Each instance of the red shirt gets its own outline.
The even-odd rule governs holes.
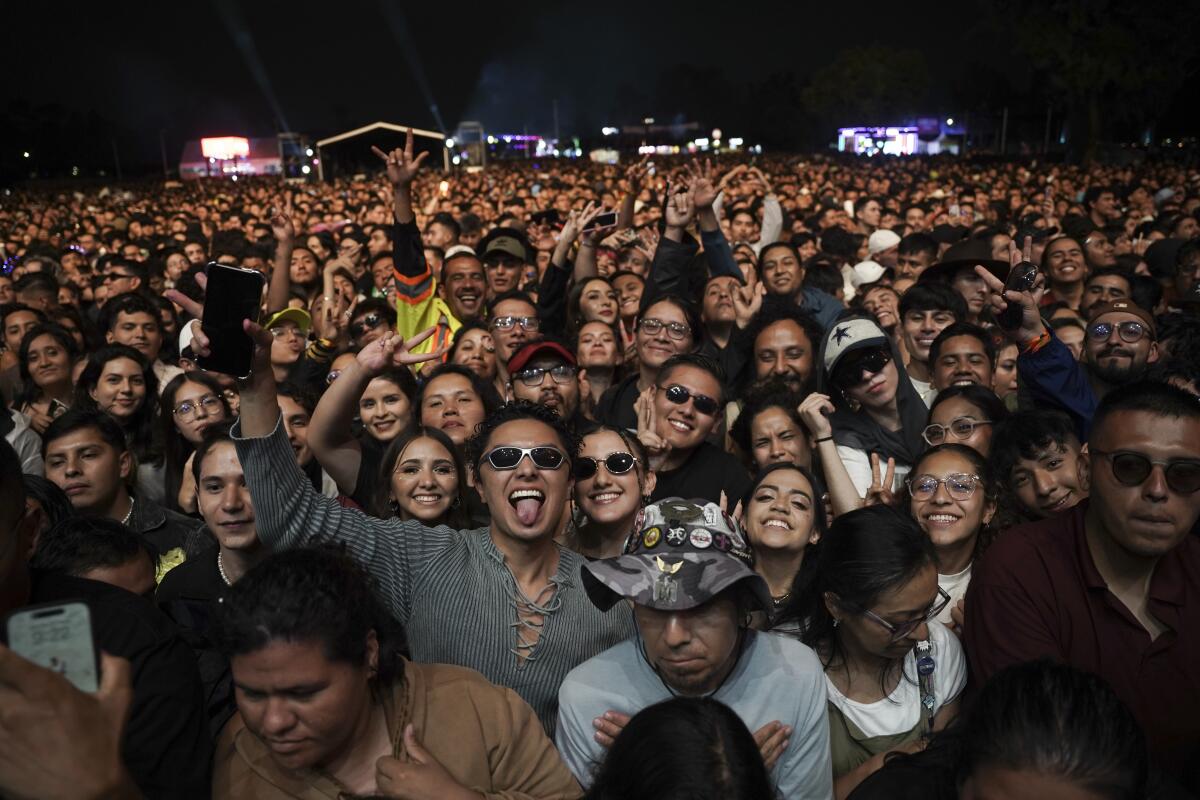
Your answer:
[[[1084,536],[1087,501],[1056,517],[1017,527],[1001,535],[976,566],[966,595],[964,637],[973,686],[977,688],[997,671],[1010,664],[1047,657],[1096,674],[1106,680],[1143,726],[1155,765],[1178,776],[1195,768],[1200,755],[1200,541],[1191,535],[1158,562],[1149,587],[1149,612],[1168,629],[1152,642],[1148,632],[1108,588],[1095,565]]]

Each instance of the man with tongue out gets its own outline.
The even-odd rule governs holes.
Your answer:
[[[380,520],[321,496],[300,470],[280,422],[274,377],[269,364],[271,335],[249,321],[243,325],[255,341],[253,373],[242,385],[241,416],[232,433],[254,504],[259,538],[269,549],[283,550],[331,540],[339,542],[371,572],[393,614],[405,625],[413,660],[457,664],[475,669],[494,683],[512,688],[532,707],[549,734],[553,734],[559,686],[572,667],[633,634],[631,611],[624,606],[601,612],[587,599],[578,582],[583,558],[553,541],[573,486],[571,465],[579,450],[579,440],[551,409],[525,402],[508,404],[487,417],[465,449],[478,490],[492,517],[489,528],[461,531],[442,526],[427,528],[416,521]],[[416,354],[413,349],[434,333],[432,328],[406,341],[389,331],[378,341],[392,364],[401,368],[439,357],[439,353]],[[202,317],[202,306],[173,291],[169,295],[195,317]],[[198,354],[208,355],[209,341],[200,330],[192,344]]]

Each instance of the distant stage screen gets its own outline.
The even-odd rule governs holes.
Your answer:
[[[917,152],[918,128],[914,126],[901,127],[852,127],[839,129],[838,151],[866,155],[884,154],[889,155],[910,155]]]
[[[221,160],[230,160],[236,158],[245,158],[249,156],[250,150],[249,139],[241,137],[213,137],[201,139],[201,149],[203,157]]]

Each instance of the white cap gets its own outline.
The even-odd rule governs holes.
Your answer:
[[[181,354],[185,348],[189,347],[194,337],[192,320],[181,326],[179,336],[178,349]]]
[[[476,256],[476,253],[474,249],[466,245],[455,245],[446,250],[442,261],[447,261],[453,257],[464,253],[472,256]]]
[[[871,257],[899,245],[901,238],[898,234],[888,229],[880,229],[873,232],[868,239],[868,252]]]
[[[867,260],[858,263],[853,268],[851,275],[851,281],[856,290],[866,284],[874,283],[884,276],[887,269],[880,264],[872,260]]]

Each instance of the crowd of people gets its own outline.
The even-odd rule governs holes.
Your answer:
[[[417,798],[1175,798],[1200,791],[1200,169],[1165,162],[1118,166],[931,158],[852,159],[828,156],[639,160],[622,166],[570,160],[507,162],[446,175],[424,164],[410,136],[368,175],[300,186],[264,178],[121,186],[81,192],[15,191],[0,206],[4,267],[0,279],[0,614],[77,599],[87,603],[102,681],[94,694],[0,645],[0,795],[16,797]],[[263,273],[260,315],[242,324],[253,350],[248,376],[204,370],[221,349],[205,311],[247,300],[206,291],[222,266]]]

